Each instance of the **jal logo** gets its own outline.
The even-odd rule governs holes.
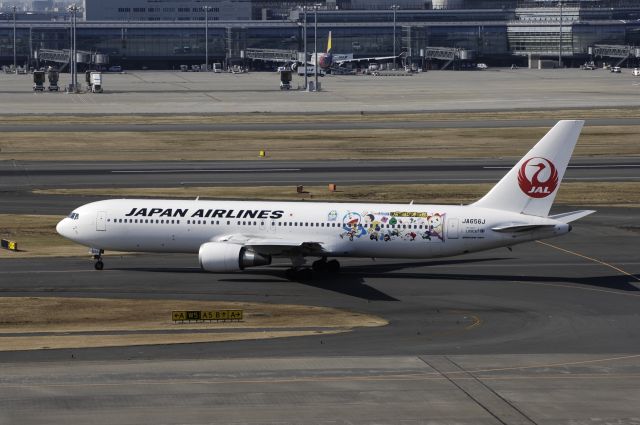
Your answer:
[[[534,157],[525,161],[520,168],[518,175],[518,182],[521,189],[528,196],[534,198],[543,198],[553,193],[557,187],[558,183],[558,173],[556,168],[552,162],[544,158],[538,157]]]

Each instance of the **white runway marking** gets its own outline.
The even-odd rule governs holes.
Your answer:
[[[111,170],[111,173],[124,174],[147,173],[151,174],[168,173],[195,173],[210,172],[214,173],[235,172],[292,172],[301,171],[301,168],[280,168],[266,169],[257,168],[253,169],[170,169],[166,170],[162,169],[154,170]]]

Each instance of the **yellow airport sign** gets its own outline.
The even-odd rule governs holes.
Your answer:
[[[172,311],[172,320],[181,322],[188,321],[239,321],[243,320],[243,310],[213,310],[209,311]]]

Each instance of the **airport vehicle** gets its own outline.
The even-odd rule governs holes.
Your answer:
[[[477,69],[484,70],[488,69],[488,66],[484,63],[477,63],[476,66]],[[513,65],[512,68],[513,70]]]
[[[640,68],[634,68],[632,72],[632,75],[635,76],[640,76]]]
[[[280,89],[283,90],[289,90],[291,87],[292,75],[292,71],[288,66],[283,66],[278,68],[278,71],[280,75]]]
[[[103,91],[102,73],[94,71],[90,73],[90,81],[91,91],[94,93],[102,93]]]
[[[33,88],[34,91],[40,91],[40,92],[44,91],[44,84],[46,80],[45,72],[43,71],[34,71],[33,75],[33,79],[34,83]]]
[[[297,72],[299,76],[304,76],[305,74],[305,69],[306,71],[308,76],[315,76],[315,66],[311,66],[301,67],[300,66],[297,68]],[[320,76],[324,76],[327,74],[326,73],[322,68],[318,67],[318,75]]]
[[[189,70],[189,66],[187,65],[180,65],[180,68],[181,72],[188,72]]]
[[[50,91],[59,91],[58,80],[59,82],[59,71],[56,70],[51,67],[50,66],[47,73],[48,75],[49,86],[48,89]]]
[[[618,66],[613,66],[615,67],[611,67],[610,72],[613,73],[621,73],[621,68]]]
[[[221,63],[214,63],[213,66],[213,72],[216,73],[221,73],[223,69]]]
[[[563,235],[572,230],[569,223],[595,212],[590,210],[548,215],[583,125],[584,121],[565,120],[557,123],[483,198],[468,206],[353,203],[223,201],[149,199],[122,199],[104,200],[80,206],[58,223],[56,229],[59,234],[75,242],[92,247],[96,269],[103,269],[102,254],[104,250],[198,254],[200,266],[204,271],[225,273],[270,264],[273,256],[289,258],[292,264],[286,276],[295,280],[311,279],[313,271],[338,272],[340,267],[338,257],[401,258],[423,259],[459,255]],[[304,267],[307,257],[318,257],[310,269]]]
[[[109,67],[108,71],[111,72],[122,72],[122,67],[118,65],[114,65],[114,66]]]

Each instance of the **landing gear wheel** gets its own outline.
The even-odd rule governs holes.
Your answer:
[[[326,269],[329,273],[336,274],[340,272],[340,268],[341,268],[340,264],[336,259],[326,262]]]
[[[103,270],[104,266],[104,264],[102,260],[102,254],[104,253],[104,249],[92,248],[91,251],[93,258],[96,262],[95,261],[94,268],[97,270]]]

